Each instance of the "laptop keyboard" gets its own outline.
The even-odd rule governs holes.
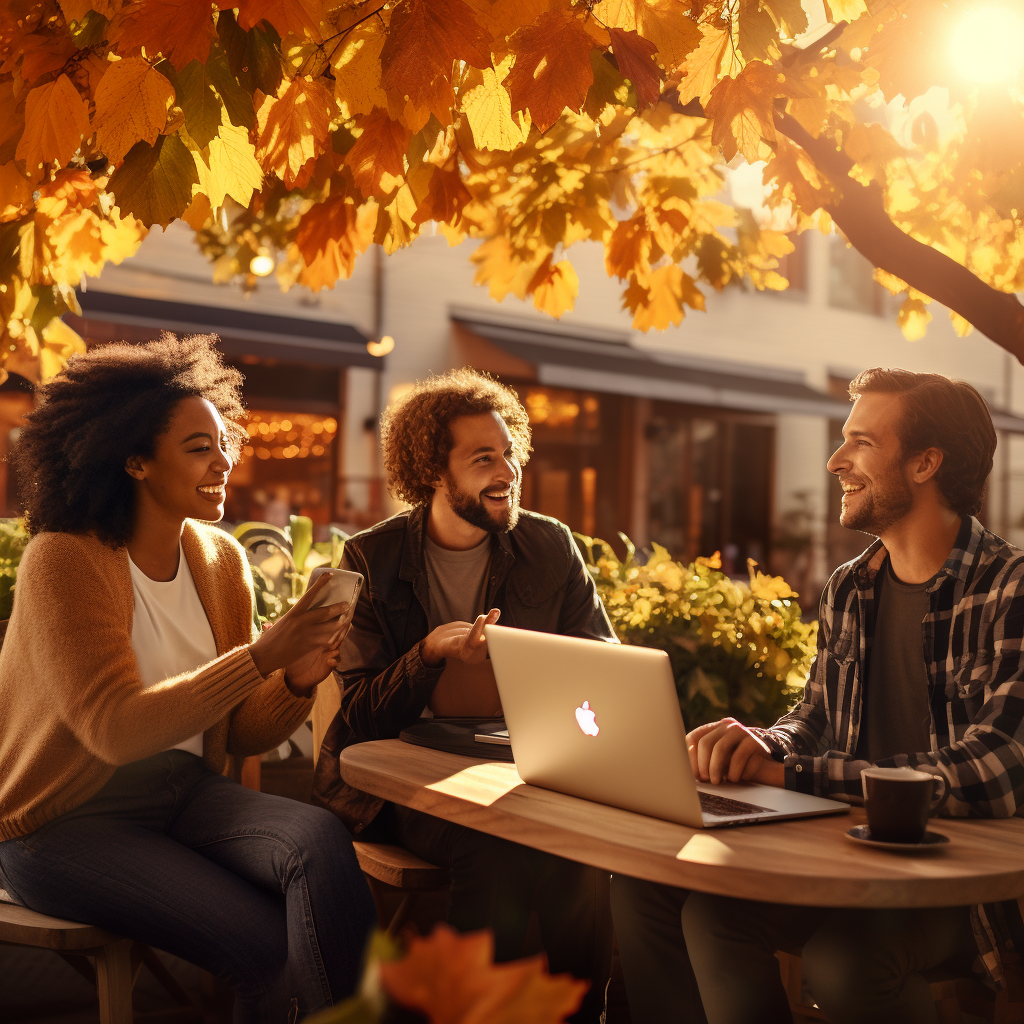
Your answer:
[[[716,794],[699,791],[699,796],[702,812],[712,815],[725,817],[739,815],[762,814],[777,813],[774,809],[739,801]]]

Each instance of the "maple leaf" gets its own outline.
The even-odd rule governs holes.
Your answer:
[[[138,57],[129,57],[111,64],[100,81],[94,97],[95,109],[93,124],[99,147],[110,162],[116,164],[121,162],[127,152],[140,140],[153,144],[166,123],[168,106],[174,96],[174,90],[167,78],[150,66],[146,60]]]
[[[521,260],[513,250],[508,238],[504,235],[498,235],[478,246],[469,258],[478,268],[474,277],[474,284],[486,284],[491,298],[499,302],[511,293],[521,299],[526,297],[526,288],[533,275],[533,269]]]
[[[853,22],[863,14],[868,14],[868,8],[865,0],[824,0],[826,16],[834,23],[841,21]]]
[[[737,42],[745,61],[759,60],[766,61],[777,59],[780,55],[778,35],[775,23],[770,12],[762,6],[762,0],[742,0],[736,16],[737,26]]]
[[[642,106],[652,106],[659,100],[661,89],[661,77],[660,70],[652,58],[657,49],[654,43],[643,38],[634,31],[627,31],[614,27],[609,29],[612,51],[618,64],[620,73],[632,83]]]
[[[39,33],[34,33],[24,37],[19,47],[21,59],[20,72],[21,77],[27,84],[31,84],[43,76],[60,69],[79,51],[70,37]]]
[[[489,68],[482,70],[480,83],[461,94],[461,108],[468,121],[474,144],[478,149],[507,152],[512,152],[525,141],[525,135],[519,124],[512,116],[511,98],[494,69]]]
[[[364,196],[381,196],[392,191],[396,182],[405,174],[404,160],[410,137],[410,131],[399,122],[391,120],[385,112],[378,109],[369,115],[357,118],[357,124],[362,132],[345,157],[345,162],[351,169],[355,183]]]
[[[300,219],[296,234],[296,243],[306,267],[301,277],[302,283],[316,291],[333,286],[339,278],[351,277],[357,255],[365,251],[372,240],[376,215],[372,207],[359,208],[349,195],[339,194],[330,197],[322,203],[312,206]],[[371,217],[367,210],[373,210]]]
[[[684,105],[695,98],[705,104],[721,75],[738,69],[729,30],[704,24],[701,28],[703,37],[698,47],[689,53],[681,68],[684,75],[678,90],[680,102]]]
[[[223,105],[215,89],[207,65],[196,60],[189,63],[174,79],[174,86],[177,102],[182,111],[188,133],[200,147],[204,147],[215,137],[221,122]]]
[[[268,22],[282,37],[290,33],[299,36],[306,35],[318,41],[323,38],[320,27],[326,16],[327,0],[237,0],[238,24],[244,30],[249,30],[262,21]]]
[[[83,354],[87,351],[85,341],[70,327],[58,317],[50,320],[42,330],[43,344],[40,348],[40,366],[39,379],[44,382],[63,370],[72,356]]]
[[[179,217],[190,204],[192,195],[192,185],[198,182],[198,173],[191,153],[179,135],[160,136],[155,146],[140,142],[130,150],[121,166],[112,174],[108,184],[109,191],[113,194],[122,215],[131,214],[147,227],[156,224],[165,226]]]
[[[770,12],[778,27],[780,33],[793,40],[808,29],[809,23],[807,13],[804,9],[801,0],[765,0],[765,5]]]
[[[136,0],[123,8],[113,20],[109,30],[111,43],[120,54],[131,55],[143,47],[150,56],[161,53],[167,58],[176,70],[182,70],[193,58],[206,62],[216,31],[214,22],[211,0]]]
[[[323,151],[328,137],[331,97],[321,82],[297,76],[290,81],[283,80],[276,96],[266,96],[258,90],[253,99],[256,109],[257,127],[256,157],[265,171],[277,174],[288,187],[294,186],[304,168]]]
[[[24,131],[16,149],[16,158],[24,162],[31,174],[45,163],[67,164],[77,151],[82,139],[90,132],[87,103],[65,73],[53,81],[32,89],[26,98]]]
[[[553,265],[550,253],[542,263],[527,286],[527,292],[532,294],[534,305],[538,310],[558,319],[566,312],[572,310],[579,291],[579,283],[578,276],[569,261],[563,260]]]
[[[784,194],[800,209],[809,213],[828,204],[832,194],[815,165],[803,150],[780,137],[776,139],[776,152],[763,171],[764,182],[775,181]]]
[[[636,7],[636,29],[640,35],[649,40],[656,46],[659,59],[665,69],[677,67],[702,41],[702,34],[696,21],[688,15],[688,4],[683,0],[638,0]]]
[[[123,0],[57,0],[65,19],[69,22],[81,22],[90,11],[94,11],[108,20],[114,16],[121,8]]]
[[[27,209],[33,194],[33,184],[13,161],[0,166],[0,224],[20,217]]]
[[[229,195],[243,206],[249,206],[254,191],[261,188],[263,180],[263,171],[255,156],[254,148],[250,142],[248,132],[243,128],[234,126],[225,118],[208,147],[208,159],[204,159],[201,153],[192,151],[199,179],[196,191],[205,193],[212,208],[216,209],[223,204],[225,196]]]
[[[419,226],[414,223],[416,201],[409,186],[407,182],[398,188],[390,202],[378,210],[373,239],[389,255],[401,248],[408,246],[418,234]]]
[[[721,146],[725,161],[731,160],[739,150],[749,163],[758,160],[765,144],[776,141],[772,107],[779,85],[779,72],[758,60],[747,64],[735,79],[724,78],[714,89],[705,107],[708,117],[713,119],[712,143]]]
[[[475,19],[473,10],[462,0],[403,0],[393,9],[388,35],[380,55],[382,71],[380,83],[386,92],[406,97],[414,107],[428,107],[445,124],[444,111],[437,108],[439,84],[442,98],[451,96],[450,78],[454,61],[460,60],[479,68],[490,67],[490,39]],[[449,97],[447,107],[450,112],[451,102]]]
[[[473,198],[456,171],[436,168],[430,176],[427,194],[420,203],[413,219],[414,223],[420,224],[431,221],[453,224],[457,221],[463,208]]]
[[[652,271],[643,285],[634,274],[623,298],[623,308],[628,308],[634,315],[633,325],[636,330],[646,331],[652,329],[663,330],[672,325],[678,325],[685,315],[684,304],[703,311],[705,307],[704,298],[691,277],[675,264],[667,264]]]
[[[573,10],[558,9],[544,12],[535,23],[518,30],[509,40],[510,49],[515,55],[515,62],[505,82],[511,98],[512,112],[529,110],[532,120],[542,133],[551,127],[566,108],[576,111],[581,109],[593,80],[590,53],[595,43]]]
[[[66,169],[53,176],[50,180],[41,183],[38,190],[39,194],[35,208],[55,220],[61,216],[69,209],[88,208],[94,206],[101,192],[105,179],[95,180],[87,169]]]
[[[632,218],[618,223],[606,243],[605,263],[608,274],[625,281],[630,274],[640,269],[647,269],[647,263],[651,249],[651,236],[643,213],[639,213]]]
[[[343,45],[336,50],[332,58],[332,65],[335,81],[334,92],[342,114],[347,120],[361,114],[369,114],[375,107],[386,108],[388,104],[387,96],[381,87],[381,72],[380,57],[385,38],[375,18],[358,24],[348,35]]]

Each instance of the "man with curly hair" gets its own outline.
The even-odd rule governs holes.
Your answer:
[[[337,757],[350,743],[393,737],[425,715],[485,717],[502,714],[482,627],[490,622],[616,643],[604,608],[566,525],[520,508],[521,468],[531,453],[528,416],[513,390],[474,370],[462,369],[422,381],[386,409],[382,419],[383,460],[392,493],[413,507],[348,540],[342,566],[363,574],[366,580],[336,673],[342,692],[341,709],[327,733],[317,767],[316,798],[336,812],[354,832],[395,839],[417,854],[448,869],[452,880],[447,920],[460,930],[493,929],[496,960],[521,957],[531,907],[535,907],[552,972],[568,971],[593,983],[575,1021],[599,1019],[609,958],[606,876],[590,868],[501,840],[355,791],[341,780]]]

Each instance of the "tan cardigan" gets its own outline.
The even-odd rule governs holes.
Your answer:
[[[26,547],[18,573],[13,614],[0,653],[0,840],[23,836],[88,800],[104,786],[116,767],[155,754],[202,731],[205,763],[217,773],[226,770],[227,754],[245,756],[261,753],[281,743],[309,716],[311,701],[291,694],[280,670],[263,679],[247,651],[253,636],[254,595],[244,551],[224,530],[187,520],[183,533],[183,549],[215,639],[219,658],[200,668],[144,689],[131,642],[134,602],[127,550],[111,548],[90,535],[40,533]]]

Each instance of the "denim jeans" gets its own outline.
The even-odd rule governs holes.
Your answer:
[[[968,907],[905,909],[834,909],[761,903],[683,890],[614,874],[611,885],[611,904],[633,1024],[791,1024],[792,1018],[774,951],[802,947],[803,975],[817,1003],[833,1024],[939,1024],[935,1004],[922,972],[943,965],[967,972],[976,953]]]
[[[236,990],[236,1024],[287,1024],[350,996],[358,983],[366,940],[374,922],[373,902],[355,857],[349,832],[330,812],[291,800],[248,790],[208,769],[194,753],[172,750],[121,767],[91,800],[25,836],[0,843],[0,885],[14,900],[40,913],[97,925],[181,957],[229,982]]]

